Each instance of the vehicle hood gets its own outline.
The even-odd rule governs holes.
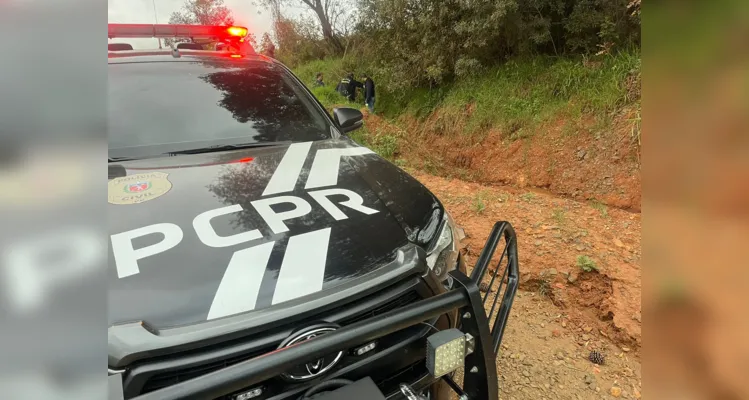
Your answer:
[[[109,258],[109,326],[141,321],[152,329],[159,330],[212,322],[335,292],[337,287],[374,271],[394,258],[397,249],[410,242],[426,248],[437,231],[443,212],[441,204],[428,190],[400,169],[363,147],[346,138],[251,149],[146,159],[109,164],[108,209],[110,235]]]

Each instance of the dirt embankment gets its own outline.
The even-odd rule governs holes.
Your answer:
[[[561,399],[640,398],[642,390],[640,356],[641,334],[641,285],[640,214],[617,209],[602,208],[547,194],[535,194],[512,187],[488,186],[430,175],[410,168],[410,173],[437,195],[458,224],[464,229],[463,252],[469,267],[475,263],[495,221],[510,221],[517,233],[520,271],[520,289],[513,307],[498,361],[502,397],[523,400],[550,398]],[[598,367],[587,359],[593,349],[605,355],[606,363]]]
[[[469,266],[475,262],[495,221],[509,221],[515,228],[518,238],[519,261],[521,266],[521,289],[542,294],[567,313],[569,328],[584,336],[599,335],[636,350],[641,345],[641,221],[640,214],[616,209],[602,208],[544,194],[530,194],[511,187],[498,188],[433,176],[417,171],[410,172],[439,197],[449,212],[466,233],[463,243]]]
[[[398,122],[399,128],[375,116],[368,116],[366,122],[370,131],[378,135],[395,134],[399,139],[398,156],[409,165],[431,174],[491,185],[509,185],[530,190],[540,190],[581,201],[591,201],[626,210],[641,211],[641,182],[638,137],[632,132],[635,111],[624,110],[612,115],[604,125],[594,118],[563,119],[532,129],[523,127],[509,133],[490,129],[484,134],[464,135],[466,122],[471,113],[471,107],[467,107],[465,112],[459,114],[437,111],[424,121],[405,118]]]

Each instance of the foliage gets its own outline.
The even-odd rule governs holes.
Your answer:
[[[234,21],[231,11],[226,7],[223,0],[185,0],[181,10],[172,13],[169,19],[169,24],[210,25],[232,25]],[[165,45],[169,47],[176,43],[188,41],[188,39],[177,39],[165,38]]]
[[[430,86],[441,85],[458,77],[478,74],[484,67],[492,67],[513,56],[535,54],[565,55],[574,54],[594,54],[603,48],[610,53],[620,48],[639,43],[639,15],[631,14],[628,0],[449,0],[437,3],[426,0],[359,0],[362,17],[357,31],[370,39],[362,43],[367,50],[361,55],[366,59],[376,59],[381,68],[390,72],[394,80],[405,86]]]
[[[485,211],[486,207],[485,201],[484,200],[487,194],[486,191],[482,191],[478,193],[477,193],[474,199],[473,204],[473,209],[476,214],[481,214]]]
[[[332,90],[340,79],[349,71],[360,72],[371,71],[377,87],[377,114],[386,118],[395,119],[406,116],[422,119],[429,118],[429,124],[418,124],[417,128],[436,132],[436,122],[444,124],[444,132],[460,132],[479,135],[495,127],[504,132],[508,138],[533,134],[538,126],[556,118],[569,116],[572,122],[585,113],[603,117],[625,106],[637,105],[640,95],[633,94],[628,82],[632,79],[639,80],[640,55],[638,50],[632,49],[600,57],[598,64],[591,66],[581,57],[565,57],[539,56],[517,57],[498,66],[486,68],[474,75],[465,76],[436,88],[402,87],[387,70],[377,68],[359,58],[327,58],[304,63],[292,69],[308,86],[313,82],[316,73],[323,72],[332,97],[340,102],[340,97]],[[455,120],[465,121],[465,125],[454,125]],[[465,112],[470,107],[470,115]]]
[[[330,52],[328,47],[324,40],[318,37],[315,24],[309,19],[293,19],[282,18],[274,23],[274,31],[278,45],[276,52],[276,57],[285,63],[290,66],[298,65],[306,61],[324,58]]]
[[[579,255],[577,258],[577,265],[582,271],[587,272],[598,271],[599,269],[593,260],[589,257],[585,255]]]
[[[607,218],[608,216],[608,210],[606,205],[601,202],[597,200],[593,199],[591,202],[591,206],[595,209],[599,211],[602,217]]]
[[[276,35],[278,35],[278,22],[289,19],[288,16],[283,16],[281,10],[292,7],[301,7],[307,11],[306,17],[311,13],[316,17],[317,22],[313,24],[315,26],[314,35],[315,38],[321,35],[330,54],[340,54],[345,50],[341,40],[341,35],[349,33],[345,24],[351,21],[352,15],[348,12],[349,8],[347,4],[342,0],[256,0],[255,4],[271,11],[272,17],[275,25]],[[290,50],[288,54],[292,53]]]

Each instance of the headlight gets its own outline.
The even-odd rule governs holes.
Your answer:
[[[445,211],[445,216],[443,220],[438,238],[430,250],[428,251],[428,255],[426,260],[428,265],[439,278],[441,280],[445,280],[449,271],[455,268],[458,257],[458,250],[459,238],[455,224],[451,217]]]

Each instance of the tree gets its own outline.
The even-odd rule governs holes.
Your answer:
[[[275,58],[275,46],[269,34],[265,32],[262,37],[260,47],[260,53],[269,57]]]
[[[172,13],[169,20],[169,24],[209,25],[224,25],[228,26],[234,24],[234,18],[231,12],[225,5],[223,0],[186,0],[181,10]],[[165,45],[170,46],[174,43],[190,41],[187,39],[165,39]]]
[[[332,48],[335,53],[342,53],[344,49],[339,33],[340,29],[336,28],[336,23],[345,23],[350,22],[350,19],[344,18],[348,15],[346,11],[346,4],[341,0],[256,0],[257,3],[270,10],[275,24],[283,18],[281,15],[280,10],[286,6],[290,7],[296,5],[305,8],[314,13],[318,20],[322,35],[325,40]]]

